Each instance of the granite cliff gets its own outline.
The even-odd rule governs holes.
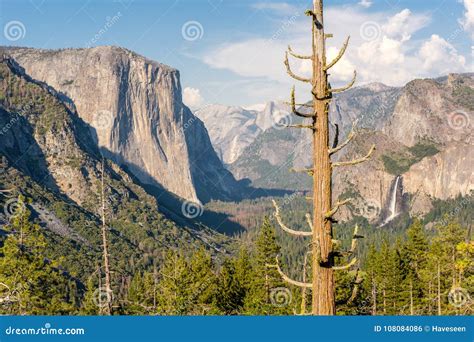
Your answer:
[[[55,89],[74,104],[81,119],[90,126],[95,140],[106,157],[125,167],[143,183],[161,187],[187,200],[206,202],[213,198],[228,199],[238,195],[238,185],[230,173],[223,167],[212,146],[203,123],[182,103],[179,72],[175,69],[151,60],[125,49],[116,47],[98,47],[87,49],[46,50],[25,48],[5,49],[25,70],[32,78],[46,83]]]

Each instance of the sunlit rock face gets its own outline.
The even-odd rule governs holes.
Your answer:
[[[229,172],[223,167],[212,146],[204,124],[182,103],[179,72],[172,68],[118,47],[99,47],[87,49],[68,49],[55,51],[32,49],[14,49],[8,51],[33,78],[47,83],[73,101],[77,109],[78,114],[92,129],[97,143],[105,155],[128,169],[143,183],[160,186],[185,199],[195,201],[207,201],[213,198],[232,198],[237,192],[237,183]]]

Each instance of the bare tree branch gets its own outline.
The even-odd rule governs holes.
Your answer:
[[[321,97],[313,90],[312,91],[312,95],[319,101],[324,101],[332,99],[332,94],[333,93],[329,92],[325,94]]]
[[[313,231],[313,227],[311,215],[308,212],[305,216],[309,227],[310,227],[311,231]]]
[[[298,231],[288,228],[283,222],[280,215],[280,210],[275,200],[272,200],[273,204],[275,208],[275,216],[277,220],[278,223],[283,230],[290,234],[297,236],[311,236],[313,232]]]
[[[294,172],[299,173],[303,172],[309,174],[307,175],[312,176],[314,174],[314,170],[312,169],[292,169],[294,168],[290,169],[290,172]]]
[[[335,270],[344,270],[348,269],[354,265],[357,261],[357,258],[355,257],[353,258],[352,258],[348,264],[340,266],[333,266],[332,269]]]
[[[359,269],[357,269],[356,272],[353,283],[354,286],[353,287],[350,298],[347,300],[346,304],[350,305],[356,298],[359,292],[359,285],[363,282],[363,278],[360,277],[359,273]]]
[[[354,84],[356,80],[357,76],[357,72],[354,70],[353,78],[352,79],[350,83],[343,87],[339,88],[330,89],[331,94],[341,93],[342,92],[351,88]]]
[[[338,162],[332,163],[332,167],[345,166],[351,165],[355,165],[366,161],[370,159],[370,157],[375,150],[375,145],[372,145],[367,155],[361,158],[350,161]]]
[[[332,217],[339,209],[341,206],[346,204],[351,201],[351,199],[347,199],[345,200],[336,202],[335,206],[327,213],[325,214],[325,218],[327,219]]]
[[[349,252],[349,253],[353,254],[355,251],[357,247],[358,239],[364,238],[364,236],[358,234],[358,230],[359,228],[357,224],[354,228],[354,230],[351,244],[351,248]]]
[[[333,124],[335,127],[335,131],[333,143],[332,148],[336,148],[338,144],[339,140],[339,125],[337,124]]]
[[[299,59],[307,60],[311,60],[313,56],[301,55],[294,53],[292,49],[291,50],[291,46],[288,45],[288,53],[292,56]]]
[[[290,95],[290,102],[292,113],[300,117],[306,118],[310,118],[314,117],[314,114],[310,114],[302,113],[296,110],[295,95],[295,88],[293,85]]]
[[[298,124],[296,125],[287,125],[284,127],[289,128],[303,128],[314,129],[314,128],[312,125],[308,125]]]
[[[307,83],[311,83],[311,79],[298,76],[292,72],[288,59],[288,52],[285,53],[285,58],[284,63],[286,67],[287,71],[287,72],[289,75],[291,77],[299,81]]]
[[[338,145],[333,148],[329,149],[329,154],[331,155],[339,151],[343,148],[353,139],[356,134],[355,132],[355,128],[357,121],[357,120],[353,122],[352,128],[346,140],[342,143]]]
[[[300,287],[312,288],[312,283],[308,283],[302,282],[297,281],[290,278],[281,270],[279,263],[278,256],[276,256],[276,265],[269,265],[267,264],[268,267],[272,267],[276,268],[278,272],[283,279],[285,281],[292,285],[293,285]]]
[[[305,315],[306,313],[306,287],[303,287],[302,290],[302,298],[300,312],[301,310],[301,315]],[[303,267],[303,280],[302,278],[303,283],[306,283],[307,262],[307,258],[311,251],[307,251],[309,252],[305,253]]]
[[[350,36],[348,36],[343,45],[341,49],[335,59],[330,63],[324,67],[325,72],[326,71],[328,70],[336,64],[343,56],[347,48],[349,42]]]
[[[295,106],[297,106],[309,108],[313,108],[313,105],[312,104],[304,103],[295,103]],[[292,103],[287,101],[283,101],[284,104],[291,106],[292,104]]]

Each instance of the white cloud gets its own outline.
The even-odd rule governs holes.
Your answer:
[[[458,54],[454,47],[444,39],[437,35],[432,35],[429,41],[425,42],[420,49],[419,54],[420,59],[423,63],[423,69],[429,72],[432,71],[441,74],[445,74],[451,72],[461,71],[465,69],[466,61],[464,57]]]
[[[405,42],[411,38],[411,34],[426,26],[429,21],[429,17],[425,15],[413,15],[409,9],[405,9],[400,12],[389,18],[387,24],[383,25],[382,28],[383,31],[388,37],[400,39]]]
[[[268,10],[283,14],[294,13],[296,9],[296,7],[288,3],[274,3],[262,2],[258,2],[251,5],[252,8],[260,10]]]
[[[474,1],[472,0],[463,0],[463,2],[465,9],[464,17],[460,20],[460,22],[465,31],[471,34],[472,39],[474,39]]]
[[[274,80],[282,80],[285,74],[283,68],[283,58],[286,47],[285,45],[276,41],[261,39],[250,40],[222,45],[204,57],[204,62],[213,67],[219,69],[225,69],[230,70],[241,76],[250,77],[268,77]]]
[[[200,107],[204,104],[204,100],[201,94],[199,89],[190,87],[185,87],[183,91],[183,100],[184,104],[185,104],[192,109],[195,109]]]
[[[370,0],[361,0],[358,4],[363,7],[368,8],[372,6],[373,2]]]
[[[407,8],[397,13],[377,12],[366,13],[357,6],[327,7],[325,16],[326,32],[334,33],[334,38],[327,40],[327,59],[330,60],[336,56],[346,36],[351,35],[349,46],[344,57],[330,71],[330,81],[337,86],[350,80],[355,69],[358,73],[357,84],[373,82],[381,82],[391,85],[402,85],[414,78],[436,76],[450,72],[458,72],[467,71],[464,58],[445,40],[437,35],[421,39],[412,36],[430,23],[430,16],[423,13],[414,13]],[[286,26],[284,31],[275,39],[265,39],[261,37],[222,45],[209,50],[203,60],[211,67],[229,70],[240,76],[259,81],[258,86],[254,86],[250,83],[245,86],[246,92],[257,101],[265,101],[269,99],[287,99],[290,86],[296,84],[301,102],[305,99],[303,94],[308,94],[308,89],[287,75],[283,63],[284,52],[289,42],[295,52],[303,54],[310,52],[311,36],[311,28],[305,16],[301,16],[291,25]],[[306,61],[291,59],[290,63],[293,71],[302,76],[310,76],[311,64]],[[364,25],[375,31],[363,32]],[[444,52],[446,59],[444,65],[440,59]],[[424,57],[431,52],[432,56]],[[260,98],[256,99],[257,93]]]

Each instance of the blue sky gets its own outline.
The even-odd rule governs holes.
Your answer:
[[[135,51],[147,57],[180,69],[185,101],[194,108],[207,103],[217,103],[247,106],[273,100],[285,100],[293,81],[287,77],[282,63],[285,49],[288,43],[301,52],[309,52],[310,24],[303,11],[310,6],[310,1],[303,1],[171,0],[156,1],[146,0],[0,0],[1,45],[12,45],[51,49],[103,45],[119,45]],[[414,78],[438,76],[451,72],[467,72],[473,70],[472,44],[474,24],[474,1],[467,0],[325,0],[327,32],[334,33],[334,38],[328,41],[328,57],[335,55],[346,36],[351,34],[351,42],[346,55],[330,76],[334,85],[350,80],[354,68],[359,72],[358,84],[381,82],[391,85],[401,85]],[[292,62],[295,71],[304,75],[309,72],[309,64]],[[307,87],[297,86],[302,101],[309,97]]]

